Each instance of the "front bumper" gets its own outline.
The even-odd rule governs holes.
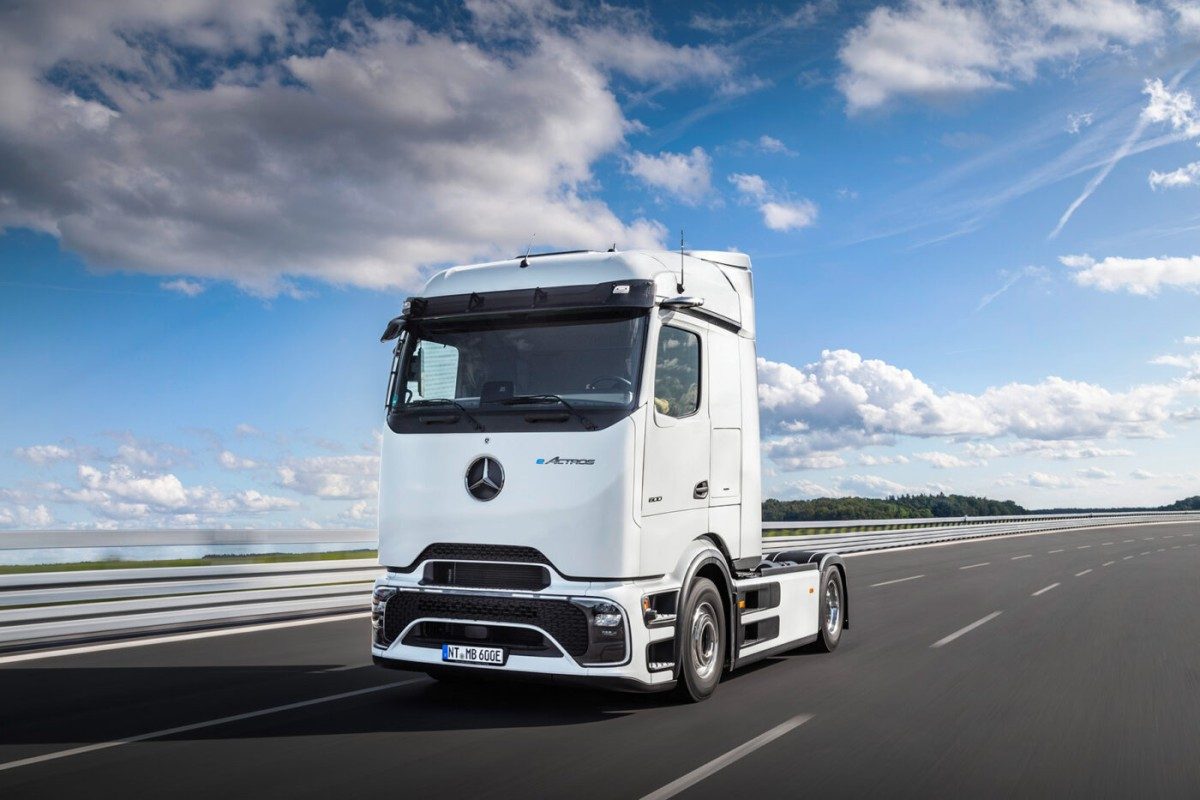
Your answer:
[[[414,574],[390,573],[376,583],[376,596],[391,594],[377,611],[371,652],[377,665],[435,673],[473,670],[485,675],[545,680],[555,683],[576,683],[633,691],[654,691],[674,686],[672,670],[648,669],[647,653],[651,643],[674,637],[674,627],[647,627],[640,614],[643,595],[664,590],[663,580],[599,583],[569,582],[556,576],[549,586],[537,592],[433,588],[423,586]],[[455,663],[442,661],[442,643],[461,643],[503,647],[507,658],[502,666]],[[621,611],[620,649],[609,635],[598,641],[594,610],[609,610],[608,604]],[[586,641],[579,636],[579,617],[587,617]]]

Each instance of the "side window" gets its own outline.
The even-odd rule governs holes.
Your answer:
[[[407,386],[410,400],[437,398],[446,398],[453,399],[457,396],[456,389],[459,354],[457,348],[422,339],[417,345],[416,351],[410,359]]]
[[[664,325],[659,334],[655,374],[654,403],[658,412],[671,417],[684,417],[696,412],[699,404],[700,362],[700,338],[696,333]]]

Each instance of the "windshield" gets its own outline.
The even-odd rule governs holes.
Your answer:
[[[627,410],[634,402],[641,369],[646,313],[615,315],[610,313],[605,316],[520,318],[506,317],[413,325],[408,331],[389,395],[389,412],[445,407],[443,411],[519,414],[543,405],[556,408],[599,410]]]

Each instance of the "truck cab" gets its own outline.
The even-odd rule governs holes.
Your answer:
[[[377,663],[455,679],[496,672],[643,691],[673,689],[695,701],[711,695],[722,673],[761,657],[809,643],[832,650],[846,626],[848,605],[844,567],[837,555],[799,551],[762,555],[759,438],[752,280],[749,257],[737,252],[609,252],[547,254],[448,269],[436,274],[387,326],[383,339],[395,343],[387,395],[379,496],[379,558],[386,571],[374,589],[372,651]]]

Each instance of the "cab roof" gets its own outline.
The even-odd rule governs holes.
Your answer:
[[[743,307],[751,298],[740,296],[748,292],[750,260],[746,255],[734,252],[708,251],[667,251],[633,250],[629,251],[581,251],[530,255],[506,260],[448,268],[432,276],[421,293],[422,298],[526,289],[589,285],[627,280],[649,280],[654,282],[656,297],[667,298],[685,295],[703,298],[705,311],[741,326],[743,322]],[[677,291],[682,261],[684,292]]]

